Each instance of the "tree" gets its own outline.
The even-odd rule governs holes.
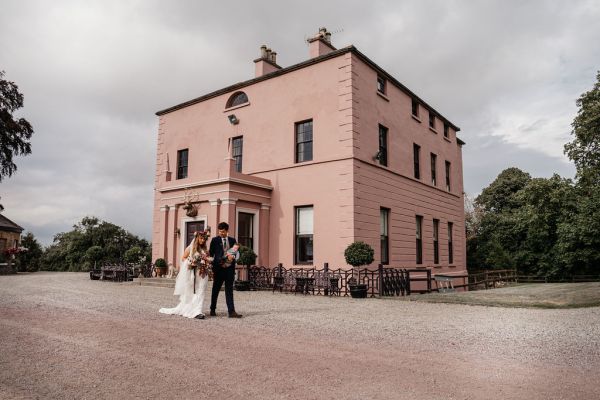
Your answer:
[[[0,183],[4,177],[10,177],[17,169],[17,165],[12,161],[14,156],[26,155],[31,153],[31,147],[30,140],[33,133],[33,129],[29,122],[23,118],[14,119],[13,113],[23,106],[23,95],[19,92],[18,87],[15,83],[4,79],[4,71],[0,71]]]
[[[145,239],[141,239],[116,225],[99,219],[95,217],[84,217],[81,222],[73,226],[73,230],[55,235],[53,243],[46,249],[42,262],[42,268],[49,270],[59,270],[80,271],[88,269],[94,262],[119,263],[123,261],[127,250],[137,246],[141,249],[141,255],[148,255],[150,245]],[[94,259],[88,251],[96,246],[102,250],[101,254],[94,249]]]
[[[505,210],[514,208],[518,206],[517,200],[513,195],[524,187],[531,179],[531,175],[515,167],[506,169],[500,173],[496,179],[486,188],[482,192],[475,200],[477,204],[481,206],[486,211],[500,212]]]
[[[575,138],[571,141],[564,146],[564,150],[567,155],[575,164],[577,171],[577,177],[580,183],[585,186],[596,185],[600,185],[600,71],[597,72],[597,80],[592,90],[582,94],[576,103],[579,108],[578,113],[572,124],[573,129],[571,133]]]
[[[31,232],[27,232],[21,239],[21,246],[28,250],[18,254],[17,259],[18,267],[20,271],[26,271],[30,272],[37,271],[43,254],[43,250],[41,246],[37,240]]]

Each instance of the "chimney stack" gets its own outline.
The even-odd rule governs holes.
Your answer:
[[[309,52],[311,59],[331,52],[337,49],[331,44],[331,32],[328,32],[326,28],[322,27],[316,35],[306,41],[309,43]]]
[[[255,66],[255,77],[259,77],[281,69],[281,67],[276,63],[276,59],[277,53],[269,48],[265,45],[260,46],[260,58],[254,60]]]

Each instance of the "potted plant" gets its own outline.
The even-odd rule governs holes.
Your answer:
[[[154,265],[156,277],[160,277],[166,274],[167,270],[167,263],[163,258],[159,258],[155,261]]]
[[[257,256],[251,248],[245,246],[241,246],[239,250],[240,256],[237,262],[240,265],[245,265],[247,273],[246,280],[236,280],[235,285],[235,289],[239,291],[245,291],[250,290],[250,280],[249,282],[250,267],[255,264]]]
[[[360,269],[361,266],[371,264],[374,260],[374,251],[372,247],[361,241],[350,243],[344,253],[345,259],[347,263],[353,266],[357,276],[359,275]],[[350,293],[352,298],[365,298],[367,295],[367,285],[359,283],[358,279],[352,278],[352,282],[349,282]]]

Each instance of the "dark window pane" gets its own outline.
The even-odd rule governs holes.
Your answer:
[[[446,161],[445,163],[446,181],[446,190],[449,191],[451,190],[450,174],[451,170],[450,171],[451,165],[449,161]]]
[[[296,123],[296,162],[311,161],[313,158],[312,144],[313,138],[312,125],[312,121],[308,121],[306,122]]]
[[[431,175],[432,185],[436,186],[437,185],[436,174],[436,168],[437,158],[436,154],[432,153],[431,154]]]
[[[232,157],[234,158],[235,162],[235,169],[236,171],[241,173],[242,171],[242,164],[243,142],[243,137],[237,137],[232,140]]]
[[[242,245],[250,248],[254,250],[253,232],[254,228],[253,224],[254,214],[240,212],[238,215],[238,242]]]
[[[431,111],[429,114],[429,126],[433,129],[435,129],[435,116]]]
[[[227,106],[227,108],[232,107],[243,104],[248,102],[248,98],[246,94],[243,92],[237,92],[232,95],[229,100]]]
[[[204,231],[205,229],[205,225],[204,221],[196,221],[194,222],[187,222],[186,225],[186,240],[185,245],[186,247],[190,245],[193,239],[195,231]]]
[[[377,90],[381,93],[385,94],[386,82],[385,78],[379,77],[377,79]]]
[[[179,150],[177,156],[177,179],[180,179],[187,178],[188,174],[188,149],[183,149],[185,150]]]
[[[434,256],[434,264],[438,264],[439,262],[439,220],[434,219],[433,222],[433,234]]]
[[[416,179],[420,179],[420,159],[419,161],[420,155],[420,146],[416,144],[413,145],[414,161],[414,176]]]
[[[416,216],[416,263],[418,264],[422,264],[422,221],[423,217],[421,216]]]
[[[388,129],[380,124],[379,126],[379,145],[378,160],[380,165],[387,166],[387,155]]]
[[[297,235],[296,254],[296,263],[313,263],[313,235]]]
[[[444,126],[444,137],[448,138],[449,136],[449,128],[448,124],[445,123]]]
[[[412,102],[412,115],[416,116],[417,118],[419,115],[419,105],[417,100],[413,99]]]

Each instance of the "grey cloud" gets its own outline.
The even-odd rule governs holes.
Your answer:
[[[18,160],[18,173],[0,185],[5,214],[49,243],[54,233],[67,230],[84,215],[96,215],[150,239],[157,119],[153,112],[252,77],[259,46],[265,43],[278,52],[278,61],[283,67],[307,59],[308,49],[303,39],[323,26],[340,31],[332,39],[337,47],[353,44],[462,129],[460,136],[468,143],[463,152],[465,189],[476,194],[504,168],[517,165],[536,176],[549,176],[554,172],[573,177],[573,166],[562,156],[560,146],[535,147],[541,134],[547,134],[549,144],[568,140],[569,124],[576,111],[573,101],[592,86],[600,57],[600,25],[600,3],[593,1],[552,2],[460,1],[317,1],[289,2],[260,0],[251,2],[147,1],[117,2],[4,0],[0,17],[0,66],[25,94],[24,116],[34,125],[33,154]]]

